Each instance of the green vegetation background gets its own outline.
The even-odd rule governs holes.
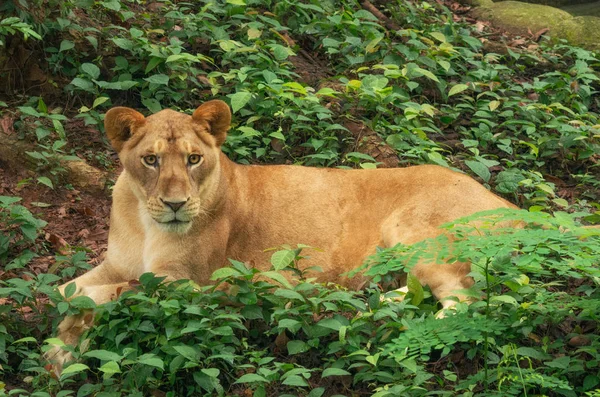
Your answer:
[[[228,282],[235,287],[225,292],[183,281],[167,285],[151,275],[142,276],[140,288],[96,310],[96,325],[85,334],[87,341],[73,351],[78,360],[57,379],[41,355],[57,339],[49,339],[63,316],[95,307],[84,296],[66,301],[52,288],[87,267],[85,249],[59,256],[47,273],[37,274],[27,266],[40,255],[54,255],[53,248],[39,237],[46,225],[43,212],[19,205],[19,197],[0,196],[0,301],[0,394],[32,396],[219,395],[254,396],[311,396],[529,395],[600,396],[598,233],[578,226],[578,222],[597,223],[600,219],[600,132],[597,94],[600,62],[595,53],[564,44],[507,39],[508,46],[499,43],[498,34],[480,24],[467,24],[439,2],[386,1],[374,4],[343,0],[254,0],[147,2],[139,0],[7,1],[0,6],[0,54],[6,58],[15,41],[40,55],[54,95],[31,96],[14,88],[15,71],[1,72],[5,85],[0,110],[15,117],[15,131],[37,147],[27,153],[42,174],[33,182],[66,192],[64,161],[79,155],[108,169],[116,167],[105,144],[100,152],[89,148],[71,121],[81,119],[86,128],[102,129],[102,116],[110,106],[125,105],[150,113],[169,107],[188,112],[209,98],[222,98],[230,103],[235,120],[223,150],[239,163],[294,163],[307,165],[373,168],[382,165],[381,151],[390,150],[393,165],[432,163],[465,171],[494,191],[529,211],[491,212],[476,234],[461,220],[450,231],[460,240],[458,254],[445,252],[443,239],[378,252],[370,262],[368,272],[381,286],[419,260],[464,260],[474,263],[473,305],[458,305],[457,314],[436,320],[436,301],[409,276],[409,294],[403,302],[385,301],[377,283],[359,293],[311,283],[311,273],[301,263],[309,247],[284,247],[273,255],[273,269],[256,282],[256,272],[236,262],[213,275],[216,283]],[[491,225],[506,219],[523,220],[526,228],[492,233]],[[349,128],[354,123],[373,133],[369,146]],[[291,285],[278,272],[293,271],[299,283]]]

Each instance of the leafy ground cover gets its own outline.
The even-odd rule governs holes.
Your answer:
[[[467,8],[454,2],[395,2],[230,0],[183,2],[178,1],[6,1],[0,7],[0,112],[0,134],[16,136],[33,146],[25,155],[38,172],[6,167],[0,173],[0,394],[25,396],[216,395],[259,396],[543,395],[600,396],[600,343],[598,331],[600,237],[591,229],[580,228],[579,222],[600,222],[600,128],[597,92],[599,59],[595,53],[561,43],[549,43],[538,37],[512,38],[468,17]],[[214,96],[226,100],[234,112],[234,124],[223,150],[240,163],[282,163],[359,168],[435,163],[467,172],[492,190],[529,211],[489,213],[476,234],[461,220],[449,228],[461,247],[450,254],[441,239],[376,252],[365,267],[374,283],[363,291],[346,291],[336,286],[314,284],[302,261],[311,249],[284,247],[272,257],[273,270],[260,275],[237,262],[213,275],[216,284],[226,282],[234,286],[227,291],[183,281],[166,285],[149,273],[134,284],[139,288],[96,310],[96,323],[73,354],[80,359],[56,378],[43,358],[57,324],[64,316],[94,308],[89,298],[64,299],[52,288],[97,262],[105,244],[108,195],[75,190],[68,181],[64,161],[77,156],[113,175],[120,166],[102,136],[102,115],[110,106],[125,105],[151,113],[167,107],[187,111]],[[472,261],[476,283],[470,293],[476,302],[443,319],[434,318],[438,308],[430,293],[409,277],[409,294],[403,302],[383,299],[382,286],[418,261],[439,259]],[[521,220],[524,229],[498,228],[509,220]],[[298,282],[289,284],[280,272],[292,273]]]

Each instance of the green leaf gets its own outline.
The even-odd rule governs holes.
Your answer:
[[[94,48],[95,49],[99,48],[98,47],[98,41],[96,37],[92,36],[85,36],[85,37],[90,43]]]
[[[490,110],[490,111],[494,111],[500,106],[501,102],[497,100],[493,100],[492,102],[491,100],[488,106]]]
[[[292,332],[294,333],[298,331],[301,328],[302,324],[301,322],[296,320],[290,319],[283,319],[278,322],[278,326],[280,329],[285,328],[283,329],[288,329]]]
[[[59,52],[67,51],[75,47],[75,45],[72,41],[68,40],[62,40],[62,43],[61,41]]]
[[[291,375],[284,379],[282,383],[282,384],[291,386],[308,387],[309,385],[306,380],[302,377],[298,375]]]
[[[45,177],[41,176],[43,177],[38,177],[37,180],[40,183],[52,189],[54,188],[53,185],[52,181],[49,178]]]
[[[86,296],[77,296],[70,301],[71,306],[75,307],[79,309],[94,309],[96,305],[95,304],[95,303],[90,297]]]
[[[81,66],[81,70],[88,75],[93,79],[98,79],[100,75],[100,71],[99,67],[91,63],[83,63]]]
[[[216,378],[219,376],[220,372],[220,370],[216,368],[208,368],[206,369],[202,369],[201,372],[212,378]]]
[[[23,337],[25,338],[21,338],[13,342],[13,344],[24,343],[33,342],[37,342],[37,340],[35,338],[31,337]]]
[[[286,288],[291,289],[294,287],[292,285],[282,274],[275,271],[266,271],[268,272],[263,272],[262,271],[261,276],[270,278],[275,281],[279,282],[281,284]]]
[[[150,353],[151,354],[145,354],[139,357],[137,361],[138,363],[158,368],[162,370],[164,369],[164,364],[163,360]]]
[[[65,288],[64,292],[65,298],[69,298],[72,296],[73,296],[76,291],[76,283],[74,282],[70,282]]]
[[[69,306],[70,305],[66,302],[59,302],[57,305],[58,312],[62,315],[63,314],[68,310]]]
[[[264,383],[268,383],[269,381],[263,377],[257,374],[249,373],[250,374],[245,374],[240,377],[235,383],[255,383],[259,382]]]
[[[146,75],[147,74],[155,68],[161,63],[165,60],[164,59],[159,57],[152,57],[149,62],[148,61],[145,71]]]
[[[276,60],[281,61],[285,60],[286,59],[290,56],[294,56],[294,52],[288,47],[278,44],[272,44],[268,46],[272,49],[271,50]]]
[[[271,259],[271,263],[275,270],[281,270],[289,266],[295,259],[296,255],[294,250],[281,250],[272,254]]]
[[[233,113],[235,113],[241,109],[249,102],[252,97],[252,96],[251,92],[242,91],[232,94],[227,95],[231,100],[231,104]]]
[[[311,392],[306,396],[309,397],[321,397],[325,392],[325,388],[321,387],[311,390]]]
[[[351,373],[343,369],[337,368],[326,368],[322,373],[321,377],[323,378],[331,376],[344,376],[351,375]]]
[[[173,349],[177,351],[180,355],[189,360],[194,362],[198,362],[199,355],[199,351],[198,349],[191,346],[184,345],[180,345],[178,346],[173,346]]]
[[[424,76],[434,81],[439,82],[439,79],[431,72],[429,70],[423,69],[419,67],[415,67],[415,68],[411,70],[418,76]]]
[[[18,107],[18,110],[23,114],[35,117],[40,117],[41,115],[39,112],[32,107],[28,106],[21,106],[23,107]]]
[[[100,367],[99,370],[105,374],[109,375],[122,372],[118,363],[114,361],[109,361]]]
[[[316,324],[321,327],[322,327],[336,331],[339,331],[340,327],[342,327],[342,323],[336,319],[332,318],[327,318],[323,319]]]
[[[22,198],[21,197],[1,196],[0,197],[0,204],[2,204],[4,206],[8,206],[16,203],[22,200]]]
[[[289,341],[287,344],[288,354],[292,355],[305,352],[309,350],[310,348],[304,341],[294,340],[293,341]]]
[[[99,97],[94,100],[92,108],[95,108],[100,105],[104,103],[109,100],[109,97],[103,96],[101,97]]]
[[[169,76],[168,76],[164,74],[156,74],[151,76],[144,79],[145,80],[153,84],[164,85],[168,85],[169,81]]]
[[[424,297],[424,291],[422,286],[420,282],[417,277],[415,277],[412,273],[408,273],[407,280],[407,285],[409,292],[413,294],[411,303],[416,306],[417,306],[423,301]]]
[[[126,50],[131,50],[135,47],[134,46],[133,42],[127,39],[121,38],[112,38],[111,40],[119,47]]]
[[[121,4],[119,0],[109,0],[105,1],[101,1],[100,4],[106,8],[113,11],[117,11],[117,12],[121,10]]]
[[[93,90],[94,86],[93,82],[82,78],[77,77],[72,80],[70,84],[74,85],[74,86],[86,91],[90,91]]]
[[[139,83],[135,81],[130,80],[124,81],[109,82],[103,81],[95,81],[97,80],[93,81],[101,88],[117,90],[128,90],[133,87],[138,85]]]
[[[61,374],[61,379],[62,379],[67,375],[68,375],[81,372],[89,369],[90,368],[86,365],[81,363],[73,363],[63,370]]]
[[[546,360],[551,358],[552,357],[548,354],[540,350],[534,349],[536,348],[526,347],[519,347],[516,352],[519,356],[531,357],[537,360]]]
[[[240,272],[230,267],[226,267],[224,268],[218,269],[214,272],[213,273],[210,279],[211,280],[216,280],[231,277],[238,277],[242,275]]]
[[[455,95],[464,91],[468,89],[468,85],[464,84],[455,84],[450,90],[448,94],[448,97]]]
[[[478,161],[470,160],[466,160],[465,163],[474,173],[486,182],[490,182],[489,181],[491,177],[491,174],[487,166]]]
[[[552,361],[544,362],[545,365],[552,368],[565,369],[569,367],[571,361],[571,357],[567,356],[563,356],[558,358],[557,358]]]
[[[274,293],[275,296],[277,296],[285,298],[291,300],[295,300],[306,301],[306,299],[299,293],[290,289],[277,289]]]
[[[44,343],[51,345],[59,346],[60,347],[65,346],[65,345],[64,341],[59,338],[49,338],[45,340],[44,339]],[[60,303],[64,303],[66,302],[62,302]]]
[[[443,33],[439,32],[431,32],[430,35],[442,43],[448,42],[447,41],[446,37]]]
[[[106,350],[92,350],[83,354],[84,357],[90,357],[105,361],[118,361],[122,359],[124,357],[116,353]]]
[[[513,297],[509,295],[500,295],[498,296],[493,296],[490,298],[490,302],[497,302],[506,303],[515,306],[519,306],[517,300]]]
[[[154,98],[145,98],[143,99],[142,100],[142,104],[148,108],[152,113],[156,113],[163,109],[159,101]]]

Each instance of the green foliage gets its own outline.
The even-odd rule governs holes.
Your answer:
[[[76,156],[65,154],[63,149],[67,144],[67,139],[65,129],[63,123],[68,118],[60,113],[60,108],[54,111],[50,111],[41,97],[40,98],[32,97],[29,102],[37,102],[37,107],[29,106],[23,106],[17,107],[21,114],[20,122],[16,123],[18,131],[25,135],[31,135],[35,134],[35,139],[40,150],[26,152],[37,164],[38,171],[50,175],[50,178],[46,176],[37,177],[38,182],[51,188],[53,188],[59,177],[66,172],[63,161],[76,161],[81,160]]]
[[[441,260],[473,261],[474,287],[462,293],[476,298],[470,306],[459,304],[454,314],[435,319],[436,305],[413,285],[404,302],[385,300],[377,288],[355,293],[315,283],[311,269],[301,268],[304,246],[276,251],[272,258],[273,269],[262,273],[236,261],[212,275],[216,285],[203,287],[184,280],[167,284],[152,274],[143,275],[138,286],[96,310],[96,325],[82,337],[89,341],[73,352],[78,362],[67,367],[60,379],[54,379],[39,361],[39,353],[17,347],[40,339],[29,338],[9,344],[3,354],[22,357],[19,366],[26,372],[34,371],[32,381],[38,393],[77,390],[77,394],[103,393],[150,393],[154,390],[167,390],[174,395],[231,395],[285,393],[296,395],[320,395],[334,379],[351,379],[354,390],[372,390],[377,396],[410,395],[517,395],[554,392],[568,397],[591,391],[598,385],[600,350],[599,339],[589,332],[598,326],[597,306],[600,302],[597,261],[600,250],[600,230],[579,227],[570,215],[498,210],[462,219],[447,227],[454,241],[449,251],[447,236],[408,246],[399,246],[379,252],[367,272],[377,280],[405,270],[415,260],[437,262]],[[42,274],[30,282],[10,280],[1,292],[23,304],[31,300],[28,290],[49,293],[60,313],[89,308],[87,301],[64,302],[46,286],[58,278]],[[569,293],[555,291],[561,280],[569,281]],[[295,281],[291,284],[280,272],[291,272]],[[15,311],[13,325],[22,323]],[[451,357],[463,357],[455,365]],[[511,228],[518,221],[524,228]]]
[[[34,31],[30,25],[21,21],[18,17],[11,17],[0,20],[0,47],[5,46],[5,41],[4,37],[15,34],[18,32],[22,34],[26,41],[30,36],[36,39],[41,39],[40,35]]]
[[[487,389],[494,382],[503,395],[518,395],[553,390],[562,395],[573,396],[594,386],[600,381],[598,364],[596,343],[584,337],[585,347],[577,344],[578,334],[589,320],[597,326],[597,314],[590,309],[599,303],[598,278],[600,274],[597,264],[600,251],[600,229],[583,228],[574,224],[574,215],[558,212],[554,217],[544,213],[509,210],[495,210],[459,220],[447,227],[450,234],[409,246],[401,246],[381,251],[373,260],[374,264],[365,272],[376,280],[391,276],[395,272],[409,270],[415,263],[471,262],[475,286],[461,293],[479,300],[467,307],[458,306],[458,313],[439,321],[432,317],[403,320],[406,331],[384,348],[384,352],[399,362],[411,362],[413,366],[424,360],[429,360],[436,349],[443,358],[460,344],[469,360],[475,361],[480,354],[483,370],[457,385],[461,390],[472,390],[475,384],[483,381]],[[556,337],[551,333],[569,318],[569,330]],[[563,293],[555,291],[562,283],[575,284]],[[512,228],[520,222],[525,222],[522,228]],[[585,359],[590,352],[595,359]]]
[[[316,282],[314,270],[302,268],[306,246],[284,247],[273,254],[271,270],[260,273],[237,262],[214,273],[213,280],[221,289],[181,281],[168,284],[150,274],[142,276],[141,285],[96,310],[96,325],[84,336],[89,342],[73,352],[79,361],[67,367],[59,380],[52,376],[40,355],[54,340],[48,340],[61,317],[94,307],[88,298],[63,299],[53,287],[86,267],[84,250],[58,258],[47,274],[34,274],[25,267],[42,248],[36,239],[44,224],[11,197],[0,197],[0,336],[0,396],[8,379],[24,380],[11,395],[254,395],[294,395],[318,397],[333,393],[383,396],[458,395],[466,396],[575,395],[599,396],[600,382],[598,324],[600,244],[597,231],[580,228],[572,216],[594,223],[600,222],[598,56],[592,52],[567,45],[545,43],[528,51],[512,47],[501,55],[484,48],[478,34],[436,2],[378,2],[400,29],[389,29],[356,2],[342,0],[302,1],[231,0],[147,3],[134,0],[87,1],[25,0],[1,3],[0,46],[20,37],[44,51],[49,83],[63,89],[65,102],[56,107],[48,98],[17,96],[0,104],[19,112],[14,130],[40,147],[29,153],[42,173],[37,182],[58,187],[64,160],[75,159],[68,122],[73,116],[101,129],[104,110],[113,105],[133,106],[149,114],[168,107],[189,112],[205,100],[219,97],[229,102],[235,118],[223,150],[236,162],[302,163],[308,165],[375,168],[378,160],[360,151],[344,126],[346,119],[360,120],[378,133],[406,164],[432,163],[460,169],[531,212],[493,212],[475,225],[463,219],[448,227],[447,237],[379,251],[366,272],[377,282],[388,282],[421,261],[464,261],[473,263],[474,287],[462,293],[473,298],[471,306],[458,303],[456,313],[437,320],[438,303],[410,274],[405,301],[389,301],[375,284],[360,293]],[[321,75],[301,78],[304,60],[314,57],[329,66]],[[566,187],[577,192],[575,200],[560,190]],[[105,164],[111,162],[100,153],[92,154]],[[558,210],[553,217],[539,211]],[[294,275],[292,284],[281,273]]]
[[[0,267],[5,271],[23,268],[36,255],[32,249],[40,231],[46,224],[46,222],[33,216],[33,215],[28,209],[21,205],[16,204],[22,199],[18,197],[0,196],[0,225],[2,225],[2,231],[0,235]]]

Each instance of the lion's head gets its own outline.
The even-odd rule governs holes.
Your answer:
[[[147,117],[132,109],[124,107],[116,107],[109,110],[105,117],[105,129],[111,144],[118,153],[124,167],[135,185],[132,187],[137,197],[146,205],[141,208],[164,230],[173,232],[184,233],[190,229],[193,219],[205,210],[207,201],[215,191],[220,172],[219,163],[221,145],[224,141],[231,121],[231,114],[227,104],[217,99],[205,103],[196,109],[192,116],[169,110],[164,110]]]

